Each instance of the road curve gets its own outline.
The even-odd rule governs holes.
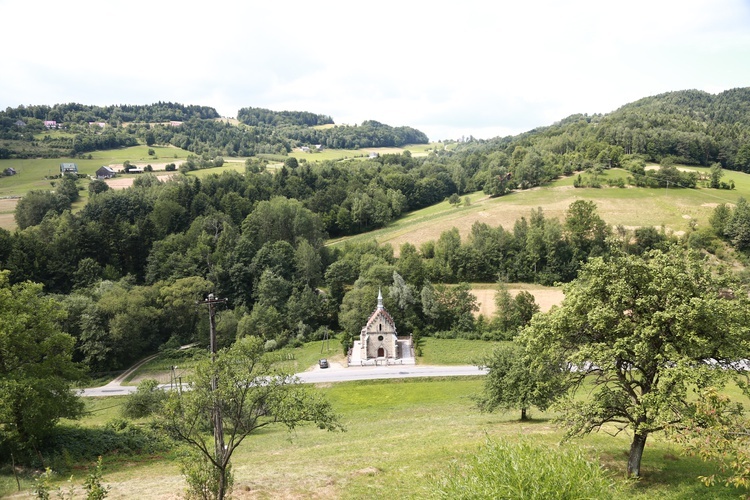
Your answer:
[[[391,365],[389,366],[334,368],[324,369],[316,368],[312,370],[296,374],[301,382],[314,384],[323,383],[331,383],[351,381],[427,377],[472,376],[484,375],[488,372],[473,365],[442,365],[438,366],[428,365]],[[88,388],[81,390],[80,395],[87,397],[100,397],[126,395],[136,391],[136,386],[128,386],[110,384],[96,388]],[[162,384],[159,388],[170,389],[170,384]]]

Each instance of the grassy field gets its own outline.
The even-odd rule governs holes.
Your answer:
[[[91,159],[78,159],[64,158],[42,159],[0,160],[0,171],[12,166],[17,171],[17,175],[5,177],[0,177],[0,197],[11,196],[21,196],[30,190],[39,189],[51,189],[49,182],[45,177],[59,174],[59,163],[76,163],[81,174],[93,175],[97,169],[103,165],[121,165],[124,161],[128,160],[137,165],[157,164],[174,162],[178,163],[186,159],[190,152],[178,148],[154,146],[150,147],[155,151],[155,156],[148,156],[148,147],[143,145],[126,148],[92,152]]]
[[[516,440],[529,436],[536,444],[558,447],[563,434],[551,421],[553,414],[534,412],[532,422],[519,422],[517,414],[480,414],[473,406],[470,396],[481,390],[482,378],[358,382],[324,385],[317,387],[331,402],[348,430],[344,433],[327,433],[312,427],[298,428],[292,435],[281,428],[266,429],[247,439],[233,457],[236,498],[424,498],[431,490],[431,481],[447,471],[451,463],[471,456],[488,438]],[[610,470],[617,488],[613,490],[613,498],[737,498],[739,491],[721,486],[706,488],[696,478],[716,471],[696,458],[683,456],[678,447],[657,437],[650,438],[644,455],[641,481],[628,481],[623,478],[629,444],[627,436],[611,437],[601,432],[564,446],[581,447],[591,460],[596,460]],[[112,487],[109,498],[172,498],[185,488],[174,455],[133,458],[105,457],[104,481]],[[85,402],[91,412],[80,425],[97,426],[118,415],[123,398],[101,398]],[[0,495],[10,498],[28,498],[30,481],[23,481],[24,491],[16,494],[12,475],[0,475]],[[74,470],[74,483],[80,484],[86,471]],[[60,484],[66,487],[67,474]]]
[[[502,197],[490,198],[481,192],[469,193],[470,205],[455,207],[446,201],[427,208],[409,213],[384,228],[361,235],[333,240],[329,244],[336,245],[348,240],[375,240],[381,244],[390,243],[397,253],[402,243],[409,242],[418,246],[425,241],[437,240],[442,232],[456,226],[464,239],[469,233],[474,222],[482,222],[494,227],[500,225],[511,231],[515,221],[522,217],[529,218],[531,210],[541,207],[545,217],[563,219],[570,204],[577,200],[595,201],[600,216],[611,225],[622,225],[630,228],[644,226],[664,226],[668,231],[679,232],[687,231],[693,219],[699,226],[706,224],[715,206],[721,203],[734,203],[740,197],[750,198],[750,175],[742,173],[725,171],[724,181],[734,180],[736,190],[719,190],[703,188],[689,189],[604,188],[573,188],[573,177],[560,179],[544,187],[515,192]],[[626,172],[616,169],[604,173],[603,179],[626,176]],[[696,167],[696,171],[706,171],[709,169]]]
[[[629,439],[623,432],[615,438],[604,432],[562,445],[563,432],[553,423],[554,413],[531,411],[532,421],[520,422],[518,412],[481,414],[474,408],[471,396],[482,390],[483,377],[419,379],[322,384],[315,387],[329,399],[347,429],[346,433],[327,433],[310,426],[298,428],[292,435],[281,427],[264,429],[246,440],[233,457],[236,498],[424,498],[431,492],[434,479],[447,472],[452,463],[471,457],[487,439],[532,439],[534,443],[548,447],[573,446],[581,448],[588,457],[608,469],[614,482],[613,498],[661,498],[666,499],[703,498],[736,498],[740,491],[722,486],[707,488],[696,477],[716,472],[714,467],[695,458],[684,456],[678,446],[657,435],[650,438],[644,454],[641,481],[628,481],[624,477]],[[179,450],[162,455],[133,457],[115,455],[105,457],[104,481],[112,487],[109,498],[173,498],[186,488],[179,473]],[[466,364],[491,350],[499,343],[425,338],[422,364]],[[98,428],[119,416],[126,397],[85,398],[87,414],[77,425]],[[295,372],[309,369],[320,356],[342,359],[337,341],[332,341],[328,348],[317,342],[286,351],[295,353],[288,367]],[[27,498],[33,483],[27,476],[22,482],[24,491],[16,494],[13,476],[7,470],[0,473],[0,497]],[[157,359],[139,371],[144,375],[154,375],[165,368]],[[73,468],[73,484],[81,484],[86,472],[85,468]],[[56,484],[68,488],[67,473]],[[729,389],[732,396],[741,396],[737,389]]]
[[[350,158],[368,158],[371,152],[382,154],[401,154],[407,150],[415,156],[425,156],[431,150],[437,147],[441,149],[442,145],[438,143],[431,143],[429,144],[418,144],[406,145],[402,147],[384,148],[363,148],[355,150],[337,149],[332,149],[326,148],[319,152],[304,152],[300,150],[293,150],[288,156],[296,158],[298,160],[305,160],[309,162],[321,162],[327,160],[338,160]]]

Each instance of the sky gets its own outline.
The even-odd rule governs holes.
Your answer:
[[[713,93],[750,85],[750,0],[612,1],[571,0],[477,1],[355,1],[105,0],[0,0],[0,108],[73,102],[92,105],[145,104],[163,101],[212,106],[223,116],[235,117],[241,107],[312,112],[331,116],[337,124],[357,124],[366,120],[421,129],[432,140],[503,137],[547,125],[576,113],[606,113],[643,97],[676,90],[697,89]]]

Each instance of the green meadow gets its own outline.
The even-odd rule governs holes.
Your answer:
[[[714,468],[697,458],[682,455],[679,447],[659,437],[650,438],[643,459],[642,479],[635,481],[623,478],[629,442],[625,433],[613,437],[604,432],[562,444],[563,432],[555,426],[553,413],[532,412],[532,421],[519,422],[517,412],[481,414],[473,406],[471,395],[481,390],[482,377],[444,379],[418,379],[324,384],[317,387],[331,402],[346,427],[345,433],[327,433],[311,426],[301,427],[290,433],[279,427],[265,429],[247,438],[234,455],[235,495],[239,498],[424,498],[431,495],[436,480],[448,472],[452,464],[468,460],[488,440],[532,440],[535,444],[553,449],[563,445],[581,448],[585,455],[608,470],[613,483],[612,498],[631,499],[736,498],[743,492],[720,485],[707,488],[696,477],[717,472]],[[107,456],[104,461],[104,482],[111,486],[110,498],[173,498],[186,488],[177,466],[180,452],[176,450],[159,456]],[[124,397],[85,400],[90,415],[76,425],[97,427],[118,416]],[[23,477],[21,493],[15,493],[15,481],[7,471],[0,478],[0,495],[12,498],[28,498],[31,480]],[[80,485],[86,473],[85,468],[76,468],[60,476],[57,484],[66,489],[72,472],[73,484]]]
[[[42,189],[51,189],[49,181],[45,178],[58,175],[60,163],[76,163],[81,174],[93,175],[97,169],[104,165],[120,165],[126,160],[140,166],[162,164],[184,161],[191,152],[171,146],[164,147],[139,145],[127,148],[91,152],[89,160],[89,154],[85,154],[83,158],[17,159],[0,160],[0,172],[11,166],[18,172],[15,176],[0,177],[0,197],[11,196],[21,196],[31,190]],[[153,149],[156,154],[152,156],[148,155],[148,149]]]

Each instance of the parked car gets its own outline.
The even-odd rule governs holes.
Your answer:
[[[328,359],[320,359],[319,362],[319,367],[322,369],[329,368],[329,364],[327,360]]]

